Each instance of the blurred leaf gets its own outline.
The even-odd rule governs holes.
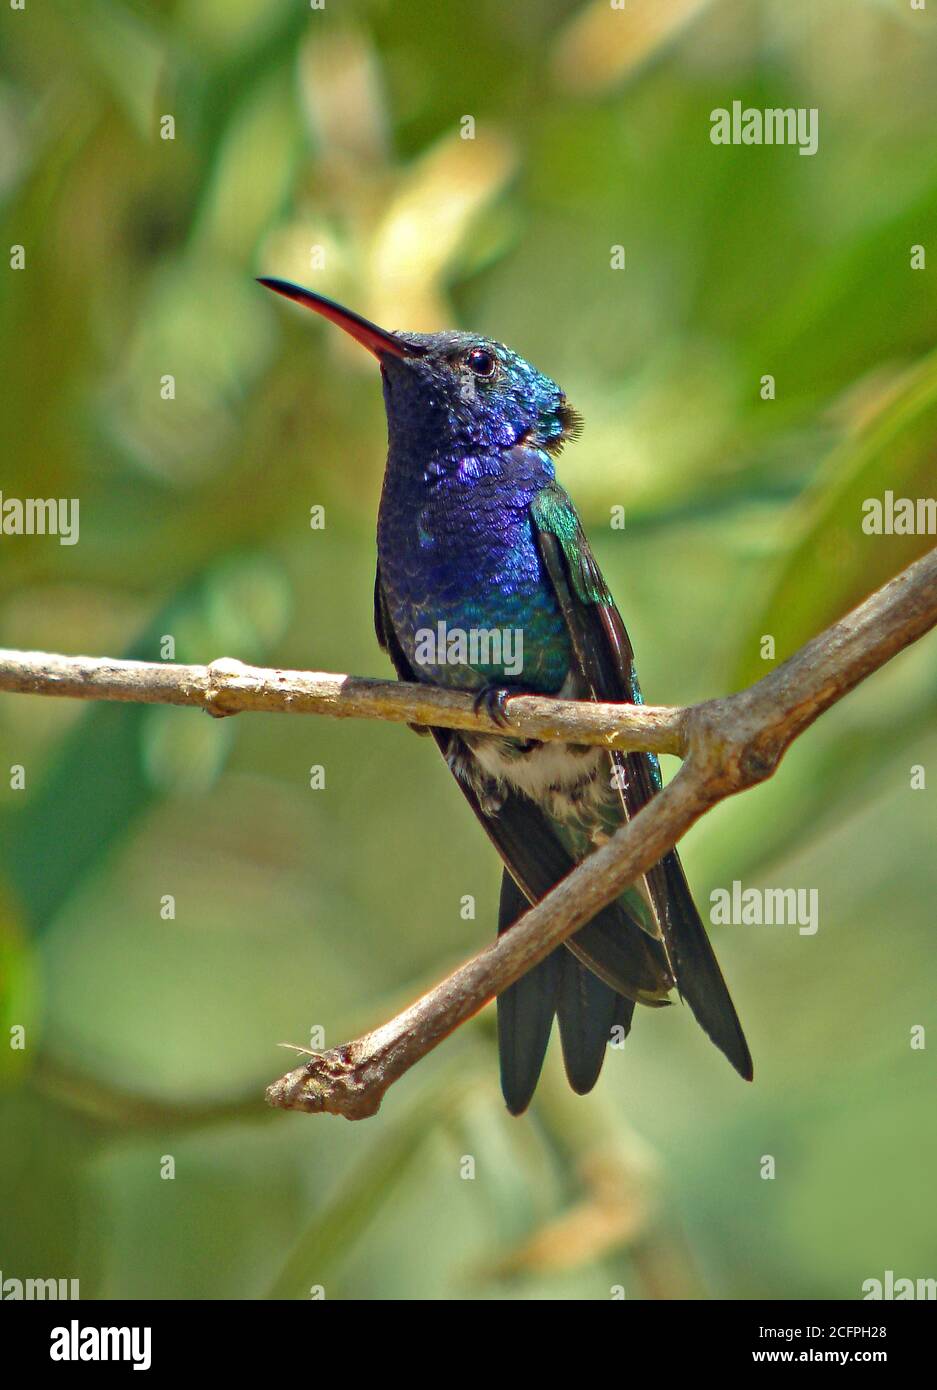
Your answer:
[[[174,15],[180,37],[197,49],[216,60],[230,56],[238,57],[256,50],[257,45],[271,29],[282,24],[283,17],[296,9],[290,0],[267,0],[263,6],[257,6],[254,0],[180,0]]]
[[[234,115],[222,141],[192,236],[208,259],[223,254],[236,264],[247,262],[260,236],[284,204],[291,186],[299,151],[290,89],[278,71],[256,86]]]
[[[187,717],[179,718],[180,711],[170,707],[147,709],[141,736],[143,765],[149,781],[157,792],[164,795],[196,795],[209,789],[219,776],[232,744],[234,731],[230,720],[205,720],[201,711],[189,710],[181,712]]]
[[[324,1211],[317,1213],[299,1241],[267,1294],[270,1299],[308,1298],[311,1287],[325,1284],[338,1264],[347,1257],[355,1241],[392,1196],[396,1186],[407,1172],[433,1128],[433,1122],[443,1118],[452,1104],[445,1092],[435,1089],[412,1105],[405,1118],[397,1121],[392,1131],[359,1162],[339,1193]]]
[[[373,44],[361,30],[342,28],[321,34],[311,30],[300,52],[300,83],[311,131],[335,175],[340,178],[368,166],[378,169],[387,162],[387,123],[381,83],[381,66]]]
[[[429,331],[451,326],[456,317],[446,301],[446,287],[477,223],[505,187],[516,165],[512,144],[497,130],[481,127],[472,140],[448,135],[403,171],[385,174],[379,199],[362,187],[368,168],[353,163],[329,190],[330,219],[324,218],[320,207],[278,230],[265,244],[262,261],[274,273],[309,282],[310,251],[318,247],[324,254],[324,266],[314,272],[315,288],[341,299],[349,299],[380,323]],[[490,219],[475,255],[482,261],[497,256],[512,228],[509,218]],[[362,370],[370,370],[355,347],[336,337],[335,349]]]
[[[76,25],[70,6],[57,4],[56,9],[64,10],[70,43],[77,55],[85,56],[104,79],[133,121],[139,134],[152,139],[157,118],[156,97],[165,57],[163,37],[150,18],[114,0],[85,0],[81,22]]]
[[[760,642],[763,634],[774,636],[777,661],[782,661],[801,645],[934,545],[932,535],[872,535],[863,531],[863,503],[872,498],[882,501],[887,490],[897,498],[923,498],[933,491],[937,429],[937,352],[912,371],[901,389],[893,392],[884,405],[831,455],[814,485],[795,507],[788,527],[793,537],[771,595],[741,639],[733,685],[738,688],[759,678],[773,664],[760,659]]]
[[[512,146],[499,132],[482,128],[468,141],[454,135],[440,142],[408,171],[376,227],[366,268],[378,322],[418,326],[427,331],[450,326],[441,302],[441,282],[476,219],[503,187],[515,167]]]
[[[0,880],[0,1040],[0,1085],[24,1079],[36,1052],[40,1022],[39,993],[39,977],[29,940],[24,933],[4,884]],[[14,1025],[25,1030],[24,1047],[12,1047]]]
[[[271,322],[256,286],[243,270],[229,271],[224,261],[205,255],[163,264],[153,273],[121,373],[105,399],[110,429],[131,461],[176,484],[191,486],[225,466],[224,447],[230,444],[239,420],[239,407],[246,392],[269,359],[274,340]],[[173,377],[171,398],[164,393],[164,377]]]
[[[638,71],[656,56],[658,52],[709,6],[710,0],[630,0],[590,0],[568,25],[557,41],[553,59],[554,76],[562,86],[581,92],[601,90]]]
[[[157,794],[148,768],[145,747],[152,711],[145,705],[100,704],[89,709],[64,742],[52,773],[21,809],[7,809],[3,817],[9,876],[33,931],[46,927],[89,870],[99,863]],[[239,650],[260,658],[278,634],[280,618],[259,608],[260,627],[248,636],[249,608],[237,599],[244,576],[238,572],[244,562],[269,589],[279,582],[264,559],[229,560],[191,582],[165,606],[126,654],[129,659],[158,660],[162,640],[166,634],[176,636],[176,660],[203,661],[221,653],[232,633],[229,621],[220,637],[214,619],[238,611],[241,621]],[[229,737],[213,732],[208,736],[214,759],[221,759]],[[234,610],[229,609],[222,590],[233,583]]]
[[[502,1279],[522,1273],[569,1269],[591,1264],[608,1253],[635,1242],[647,1234],[651,1212],[646,1196],[635,1189],[619,1155],[593,1153],[582,1166],[580,1176],[586,1195],[535,1231],[500,1260],[491,1272]]]

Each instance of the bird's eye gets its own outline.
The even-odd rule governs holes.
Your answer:
[[[496,367],[496,360],[494,354],[485,348],[478,347],[473,349],[467,354],[466,362],[471,371],[477,376],[483,378],[489,378],[494,375]]]

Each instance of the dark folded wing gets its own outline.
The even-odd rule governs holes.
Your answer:
[[[567,624],[579,673],[596,700],[642,703],[630,640],[581,526],[573,504],[562,488],[555,484],[539,493],[530,510],[545,566]],[[702,1028],[744,1078],[751,1079],[753,1061],[719,966],[690,893],[677,852],[673,850],[646,874],[645,883],[679,992],[691,1008]],[[610,754],[620,773],[616,779],[625,816],[631,818],[661,787],[659,766],[653,754]]]

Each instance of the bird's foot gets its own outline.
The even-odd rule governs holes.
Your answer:
[[[503,728],[510,727],[506,711],[507,701],[518,693],[498,684],[492,684],[484,687],[475,698],[474,705],[475,713],[485,713],[498,725]]]

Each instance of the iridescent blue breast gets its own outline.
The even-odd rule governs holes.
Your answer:
[[[419,680],[474,691],[492,682],[552,693],[560,688],[570,666],[570,646],[565,624],[542,564],[529,511],[530,499],[546,480],[546,468],[533,451],[512,451],[528,455],[521,466],[500,456],[464,459],[429,467],[415,477],[411,471],[388,468],[378,524],[378,550],[384,591],[396,635]]]

